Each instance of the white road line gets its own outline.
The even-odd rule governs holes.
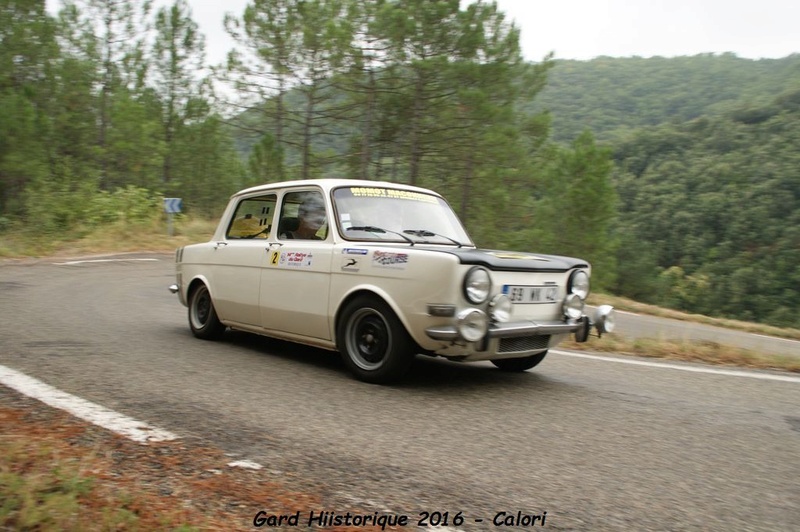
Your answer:
[[[741,377],[797,383],[800,383],[800,377],[751,372],[738,370],[732,370],[687,366],[664,363],[601,356],[569,352],[558,350],[550,350],[551,353],[567,356],[610,362],[643,366],[692,372]]]
[[[88,263],[98,263],[121,262],[130,262],[134,261],[143,262],[155,262],[160,261],[160,259],[150,258],[129,258],[125,259],[96,259],[78,260],[63,262],[57,262],[51,264],[58,265],[74,265]]]
[[[178,436],[165,430],[157,428],[76,396],[64,392],[16,370],[0,365],[0,383],[21,393],[38,400],[50,406],[64,410],[79,418],[97,425],[140,443],[176,440]]]
[[[774,340],[791,343],[798,344],[800,344],[800,341],[796,340],[777,337],[759,334],[754,333],[750,333],[754,336],[770,340]]]
[[[263,467],[262,465],[256,462],[248,460],[241,460],[228,463],[228,467],[238,467],[247,469],[258,470],[262,469]]]

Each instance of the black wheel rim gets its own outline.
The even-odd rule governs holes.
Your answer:
[[[194,298],[192,306],[192,325],[197,329],[201,329],[206,326],[211,312],[211,301],[207,289],[201,288]]]
[[[386,319],[376,310],[368,308],[358,309],[353,315],[348,322],[347,339],[347,349],[350,359],[362,370],[371,371],[379,368],[385,361],[391,348],[392,336]]]

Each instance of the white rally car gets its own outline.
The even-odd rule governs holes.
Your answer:
[[[219,339],[226,327],[338,351],[357,378],[370,382],[385,383],[402,377],[416,354],[440,356],[457,361],[490,361],[500,369],[524,372],[540,363],[549,349],[573,333],[578,342],[586,341],[593,326],[600,336],[613,328],[613,308],[600,306],[591,319],[583,312],[590,285],[590,265],[581,259],[539,254],[477,249],[452,209],[440,195],[427,189],[383,182],[333,179],[272,183],[243,190],[232,197],[211,241],[182,247],[176,251],[177,283],[169,287],[188,308],[189,325],[196,338]]]

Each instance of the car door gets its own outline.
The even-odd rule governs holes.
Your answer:
[[[273,193],[244,198],[237,205],[229,223],[223,240],[215,243],[213,255],[214,270],[212,292],[217,313],[224,322],[259,327],[261,322],[259,303],[259,291],[261,280],[261,271],[267,260],[268,240],[272,232],[272,228],[277,202],[277,194]]]
[[[287,191],[282,197],[278,227],[274,241],[270,245],[267,264],[262,270],[260,290],[261,324],[264,329],[327,340],[331,338],[328,315],[332,252],[332,238],[329,233],[329,208],[321,191],[317,187]]]

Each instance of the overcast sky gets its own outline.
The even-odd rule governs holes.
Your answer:
[[[692,55],[709,52],[720,53],[729,51],[746,58],[777,58],[800,52],[800,1],[796,0],[497,0],[498,7],[521,28],[521,43],[524,59],[538,62],[552,50],[558,59],[589,59],[604,55],[618,57],[640,56],[644,57]],[[240,17],[249,0],[189,0],[195,19],[207,37],[207,58],[211,63],[221,62],[232,45],[222,28],[223,13],[228,12]]]
[[[498,7],[521,28],[521,43],[524,59],[538,62],[551,50],[557,59],[590,59],[598,56],[629,57],[674,56],[729,52],[748,58],[777,58],[800,52],[800,0],[497,0]],[[196,20],[207,39],[207,58],[210,63],[221,63],[233,44],[221,25],[226,11],[240,17],[249,0],[188,0]],[[168,5],[172,0],[157,0],[156,5]],[[59,0],[47,0],[49,6],[61,5]]]

